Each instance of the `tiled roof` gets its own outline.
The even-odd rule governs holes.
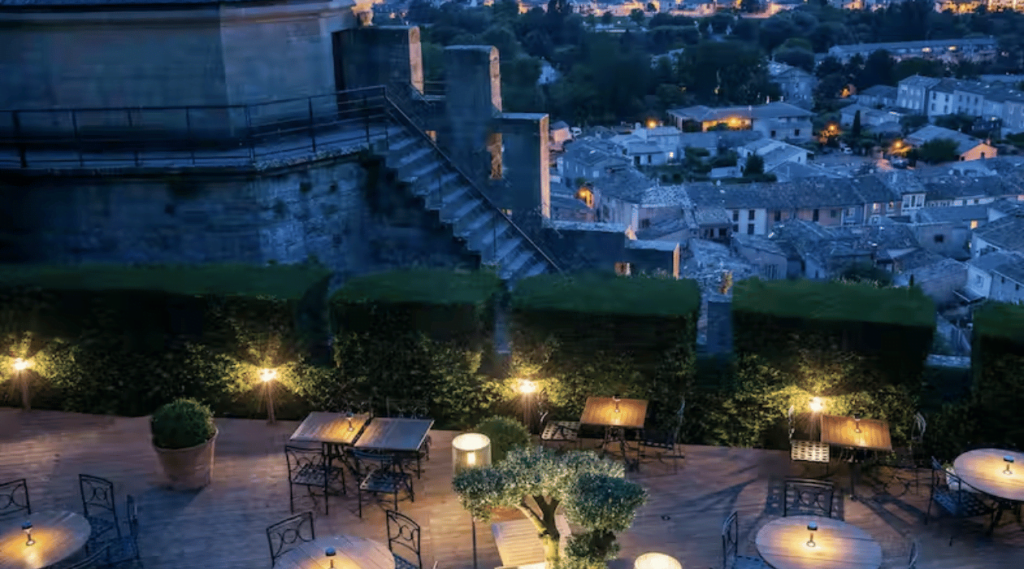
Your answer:
[[[1019,182],[1012,178],[995,176],[977,177],[952,175],[932,179],[923,183],[928,201],[949,200],[974,197],[1000,197],[1017,194],[1022,191]]]
[[[981,205],[954,206],[936,207],[929,207],[921,209],[916,212],[916,222],[921,223],[956,222],[968,222],[972,220],[987,220],[988,216],[988,204]]]
[[[664,236],[693,228],[692,221],[687,215],[682,215],[665,219],[653,224],[649,227],[638,231],[636,235],[638,239],[645,240],[652,240],[659,239]]]
[[[644,207],[653,207],[678,206],[681,208],[689,208],[693,205],[687,192],[685,187],[678,185],[665,186],[657,185],[645,189],[640,200],[640,205]]]
[[[794,117],[813,117],[813,113],[796,106],[781,102],[774,102],[763,105],[724,107],[713,108],[701,105],[667,111],[672,115],[701,122],[725,120],[731,117],[739,117],[763,120]]]
[[[898,83],[901,86],[931,88],[939,83],[942,79],[917,75],[909,76]]]
[[[1024,253],[1024,218],[1013,215],[998,219],[976,229],[975,234],[989,243],[999,248],[1010,251]]]
[[[993,271],[993,273],[1004,276],[1018,283],[1024,284],[1024,258],[1017,257],[997,267]]]
[[[1008,263],[1015,262],[1024,261],[1024,257],[1016,253],[1001,251],[992,251],[970,259],[966,262],[971,266],[985,272],[990,273],[996,269]]]
[[[919,146],[931,141],[939,139],[951,139],[958,143],[957,153],[962,154],[984,142],[981,140],[963,133],[934,125],[928,125],[908,135],[905,140],[909,143],[915,146]]]
[[[963,279],[961,284],[966,284],[967,266],[963,263],[950,258],[940,258],[931,263],[914,267],[909,269],[905,267],[903,271],[912,273],[916,285],[938,279],[942,279],[947,277],[952,273],[961,273]]]
[[[642,199],[646,191],[658,185],[656,181],[632,168],[628,168],[610,172],[593,182],[595,188],[599,191],[601,195],[614,197],[631,202],[637,202]]]
[[[874,97],[896,99],[898,91],[896,87],[885,85],[874,85],[860,92],[859,95],[862,95]]]
[[[783,256],[788,256],[786,250],[781,246],[779,242],[771,239],[765,236],[737,233],[732,236],[734,242],[741,246]]]
[[[898,42],[872,43],[837,45],[829,49],[829,53],[842,54],[870,53],[880,50],[917,49],[940,47],[944,49],[952,44],[961,47],[995,47],[997,43],[996,38],[988,38],[966,38],[939,40],[929,40]]]

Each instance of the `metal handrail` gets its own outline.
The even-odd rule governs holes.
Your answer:
[[[545,260],[562,275],[563,271],[559,265],[538,245],[484,192],[479,188],[474,180],[469,176],[447,155],[425,131],[415,124],[411,118],[393,101],[386,88],[384,98],[395,112],[400,120],[405,123],[424,140],[445,160],[452,169],[467,181],[473,193],[494,209],[496,213],[505,219],[515,231],[541,255]]]

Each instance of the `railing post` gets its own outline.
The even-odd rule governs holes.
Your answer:
[[[140,165],[140,154],[138,150],[138,146],[137,143],[133,145],[133,155],[135,167]],[[126,113],[127,122],[130,132],[134,131],[133,130],[133,125],[132,114],[131,109],[125,109]]]
[[[20,164],[20,168],[28,168],[27,157],[27,149],[22,139],[21,132],[20,111],[12,111],[12,124],[14,131],[15,140],[18,141],[18,149]]]
[[[497,264],[496,251],[496,227],[497,223],[498,215],[492,216],[492,262]]]
[[[367,101],[366,96],[364,93],[362,102],[365,130],[367,145],[370,146],[370,128],[369,111],[367,105]]]
[[[73,138],[78,154],[80,166],[84,167],[84,157],[79,136],[77,120],[77,110],[71,110],[71,115],[73,130]]]
[[[196,161],[195,155],[194,140],[191,129],[190,108],[185,106],[186,137],[186,143],[189,149],[192,165],[195,165]]]
[[[315,136],[314,115],[313,107],[312,102],[312,96],[308,100],[309,122],[309,130],[311,138],[312,150],[313,153],[316,153],[316,140]]]
[[[255,150],[255,145],[252,130],[251,113],[250,115],[249,105],[243,106],[246,123],[246,137],[250,155],[250,159],[254,164],[256,159]]]

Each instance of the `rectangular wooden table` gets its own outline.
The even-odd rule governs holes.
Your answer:
[[[891,435],[888,423],[880,420],[866,419],[857,420],[853,417],[843,416],[821,415],[821,441],[830,445],[864,451],[871,451],[892,452]],[[851,465],[851,499],[857,499],[855,489],[860,470],[859,461],[855,458]]]
[[[638,469],[640,458],[640,448],[638,443],[636,461],[631,461],[627,455],[627,443],[625,435],[625,429],[643,429],[646,420],[648,401],[633,399],[619,399],[604,397],[588,397],[585,407],[580,420],[581,425],[592,425],[605,427],[605,437],[601,447],[603,451],[611,441],[616,440],[620,441],[623,460],[629,469]]]
[[[497,522],[492,524],[492,531],[503,567],[517,567],[521,568],[535,566],[544,567],[545,557],[544,550],[536,528],[529,519],[517,519],[504,522]],[[563,551],[571,533],[567,520],[563,514],[556,514],[556,522],[560,535],[560,547]]]
[[[374,418],[366,427],[353,446],[361,450],[372,450],[410,453],[419,451],[423,444],[433,424],[433,419],[381,418]]]
[[[291,442],[310,443],[318,443],[330,445],[350,445],[354,443],[370,418],[367,414],[354,415],[350,418],[344,413],[311,412],[289,438]]]

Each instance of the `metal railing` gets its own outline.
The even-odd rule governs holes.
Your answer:
[[[31,168],[81,167],[118,165],[137,166],[199,165],[203,163],[237,163],[250,164],[318,152],[329,146],[368,143],[376,137],[386,137],[385,87],[378,86],[323,95],[243,105],[116,108],[90,108],[0,111],[0,167]]]

